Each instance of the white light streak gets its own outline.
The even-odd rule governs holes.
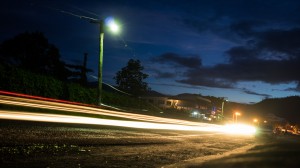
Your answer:
[[[107,119],[94,118],[90,117],[83,117],[67,115],[51,114],[39,113],[10,111],[0,110],[0,119],[22,120],[31,121],[66,123],[87,124],[100,125],[115,126],[135,128],[150,129],[178,130],[192,131],[217,132],[221,133],[238,134],[244,134],[250,135],[255,133],[255,128],[245,125],[226,125],[224,126],[220,125],[196,122],[165,118],[132,113],[115,111],[95,108],[96,107],[91,107],[64,103],[30,99],[0,95],[0,103],[3,104],[31,107],[46,109],[68,111],[66,112],[80,113],[110,116],[115,117],[123,118],[138,121],[131,121]]]
[[[87,117],[72,116],[66,115],[50,114],[32,113],[28,112],[6,111],[0,110],[0,119],[20,120],[31,121],[53,122],[60,123],[66,123],[85,124],[100,125],[113,126],[128,127],[132,128],[151,129],[177,130],[194,131],[218,131],[219,129],[217,126],[213,127],[208,127],[192,126],[173,124],[164,124],[147,122],[133,121],[115,120],[107,119],[103,119]]]
[[[90,114],[103,115],[115,117],[119,117],[128,119],[145,121],[149,121],[161,123],[172,123],[176,124],[193,125],[211,125],[211,124],[195,122],[186,121],[182,120],[165,118],[139,114],[135,114],[128,112],[123,112],[108,110],[91,107],[68,104],[38,100],[29,99],[25,98],[22,98],[7,96],[0,95],[0,103],[5,104],[22,106],[29,107],[34,107],[38,108],[55,110],[59,110],[77,113],[83,113]]]

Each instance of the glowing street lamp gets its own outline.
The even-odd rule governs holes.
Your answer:
[[[114,33],[118,33],[120,29],[119,28],[118,24],[115,21],[113,17],[109,17],[104,20],[91,21],[92,23],[96,23],[99,24],[100,31],[99,42],[99,57],[98,74],[98,105],[101,106],[102,87],[102,78],[103,60],[103,48],[104,30],[104,26],[106,26]]]
[[[259,120],[256,118],[254,118],[253,121],[254,125],[259,125]]]
[[[116,21],[115,21],[113,17],[109,17],[105,19],[105,24],[110,28],[108,29],[112,31],[111,32],[115,33],[119,33],[120,31],[120,27]]]

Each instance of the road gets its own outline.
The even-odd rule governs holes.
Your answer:
[[[229,151],[235,150],[247,146],[251,146],[255,144],[255,138],[247,136],[228,135],[224,133],[220,133],[187,131],[139,129],[132,128],[92,125],[71,124],[49,123],[43,122],[21,121],[1,120],[0,135],[0,141],[1,147],[0,151],[1,157],[1,162],[0,167],[166,167],[172,164],[195,158],[209,156],[221,155]]]
[[[84,105],[41,99],[33,99],[29,98],[0,95],[0,104],[26,107],[26,110],[18,111],[6,109],[0,109],[0,150],[1,162],[0,167],[177,167],[177,164],[184,166],[190,161],[194,162],[198,160],[209,160],[228,155],[233,152],[244,152],[258,143],[253,136],[239,134],[246,132],[247,127],[239,125],[239,132],[231,132],[237,128],[219,125],[165,118],[97,108]]]
[[[232,167],[236,168],[245,167],[299,167],[300,144],[299,137],[291,136],[279,136],[271,139],[267,138],[258,139],[250,136],[230,135],[223,133],[215,133],[188,131],[139,129],[107,126],[92,125],[52,123],[40,122],[22,121],[0,120],[0,142],[1,146],[0,151],[0,167],[90,167],[160,167],[169,168],[180,167],[193,168],[200,167],[205,168]]]

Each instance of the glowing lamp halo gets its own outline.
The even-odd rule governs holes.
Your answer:
[[[105,25],[108,27],[111,32],[115,33],[119,33],[120,31],[120,27],[118,23],[114,18],[110,16],[111,17],[107,17],[104,21]]]

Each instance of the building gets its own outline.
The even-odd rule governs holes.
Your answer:
[[[153,92],[150,92],[145,96],[141,98],[145,100],[148,102],[160,107],[160,108],[165,109],[172,109],[181,110],[181,111],[190,113],[190,117],[199,118],[203,118],[207,117],[211,115],[211,101],[198,95],[194,94],[180,94],[176,96],[168,96],[155,92],[151,91]]]

